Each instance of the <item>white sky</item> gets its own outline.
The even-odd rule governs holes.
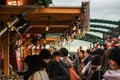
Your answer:
[[[65,46],[69,51],[76,52],[77,50],[77,48],[78,50],[81,45],[84,50],[85,50],[89,48],[91,43],[89,42],[84,41],[80,40],[74,40],[74,41],[65,45]]]
[[[120,20],[120,0],[90,0],[90,16],[92,20],[93,19],[95,18],[98,19],[113,20],[113,21],[116,20],[116,21],[119,20]],[[62,6],[81,6],[81,2],[84,1],[89,1],[89,0],[53,0],[53,4],[55,5]]]

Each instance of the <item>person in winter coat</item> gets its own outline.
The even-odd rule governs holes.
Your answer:
[[[109,65],[111,69],[112,70],[107,70],[103,76],[105,78],[102,80],[120,80],[120,47],[114,47],[111,51],[109,55]]]
[[[65,67],[61,65],[63,64],[60,63],[61,52],[60,51],[57,51],[53,52],[53,58],[50,62],[47,70],[48,74],[49,74],[50,80],[69,80],[69,76],[68,71],[64,68]]]
[[[66,70],[67,70],[71,67],[73,67],[73,63],[69,57],[68,56],[69,52],[66,48],[62,47],[60,50],[62,54],[61,59],[61,61],[60,61],[62,65],[63,65]]]
[[[81,61],[84,57],[85,50],[84,52],[84,50],[80,50],[77,54],[78,56],[73,62],[74,68],[77,74],[79,74],[80,71],[78,71],[79,67],[80,63],[81,65]]]
[[[39,54],[39,55],[28,56],[25,60],[25,62],[26,62],[28,66],[28,70],[25,74],[24,76],[24,80],[49,80],[48,73],[47,75],[46,69],[47,65],[49,62],[51,58],[51,54],[49,50],[45,49],[42,49],[40,53]]]

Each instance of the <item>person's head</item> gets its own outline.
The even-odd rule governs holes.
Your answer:
[[[33,67],[40,66],[40,62],[39,57],[38,55],[31,55],[33,56],[28,55],[25,59],[24,61],[25,61],[28,67],[28,69],[35,68]]]
[[[61,53],[62,51],[62,56],[64,57],[68,56],[68,52],[69,53],[67,49],[63,47],[63,48],[60,49]]]
[[[27,65],[29,69],[30,68],[32,63],[32,56],[28,55],[25,59],[24,61]]]
[[[101,56],[99,55],[95,55],[92,59],[91,64],[97,66],[99,66],[101,63]]]
[[[85,52],[84,56],[86,57],[87,56],[90,54],[92,54],[91,50],[89,49],[88,48]]]
[[[42,58],[45,63],[49,63],[50,59],[51,59],[51,55],[50,51],[46,49],[42,49],[39,54],[39,58],[40,56],[41,60]]]
[[[53,52],[53,59],[58,62],[60,61],[61,53],[62,55],[61,51],[57,51]]]
[[[100,48],[99,47],[96,51],[96,54],[102,56],[104,54],[104,50]]]
[[[120,69],[120,47],[114,47],[111,51],[109,55],[109,64],[111,69],[116,69],[114,70],[119,69]]]
[[[40,59],[38,55],[32,55],[31,58],[32,56],[31,61],[32,59],[32,64],[33,68],[35,66],[41,66],[41,64],[42,64]]]
[[[84,50],[80,50],[78,53],[78,55],[80,58],[84,58],[84,55],[85,51]]]
[[[102,60],[101,60],[101,67],[103,67],[106,66],[106,63],[108,65],[109,59],[108,57],[112,49],[112,48],[108,48],[107,50],[104,51],[104,54],[103,53]],[[108,67],[109,67],[109,66]]]

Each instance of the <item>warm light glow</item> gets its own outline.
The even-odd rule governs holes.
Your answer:
[[[15,26],[12,26],[10,29],[10,31],[14,31],[15,30]]]
[[[46,43],[46,40],[44,40],[44,43]]]
[[[46,29],[47,32],[49,30],[49,26],[47,26]]]
[[[18,6],[23,5],[23,1],[21,0],[7,0],[7,5],[11,5],[16,6],[17,5]]]

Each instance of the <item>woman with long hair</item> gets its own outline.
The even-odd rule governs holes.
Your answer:
[[[42,49],[40,53],[38,54],[40,55],[34,55],[30,57],[26,60],[25,58],[25,60],[28,65],[28,70],[25,74],[24,76],[24,80],[49,80],[48,73],[47,75],[46,69],[47,65],[49,62],[51,58],[51,55],[50,51],[46,49]]]

